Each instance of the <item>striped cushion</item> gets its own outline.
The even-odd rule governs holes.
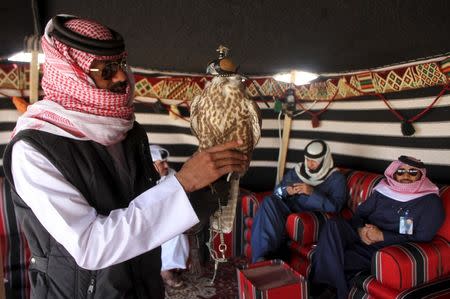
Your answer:
[[[348,299],[376,298],[379,299],[418,299],[416,298],[439,299],[450,298],[450,275],[413,288],[403,291],[394,290],[389,288],[377,281],[375,277],[366,273],[363,273],[355,278],[353,287],[350,291]]]
[[[328,213],[318,212],[303,212],[301,213],[295,213],[288,216],[286,224],[286,228],[289,239],[294,241],[300,244],[306,244],[315,243],[318,241],[319,233],[328,218],[332,215]]]
[[[382,175],[361,171],[353,171],[348,173],[347,177],[348,199],[348,206],[354,213],[358,205],[366,200],[372,192],[373,188],[383,177]]]
[[[449,242],[450,242],[450,186],[446,186],[440,189],[440,195],[443,202],[444,209],[446,213],[446,217],[443,224],[440,229],[437,233],[437,235],[442,237],[445,239]]]
[[[449,273],[443,272],[448,270],[448,266],[442,266],[450,260],[450,245],[444,240],[438,239],[433,242],[425,243],[406,243],[399,245],[395,245],[383,248],[377,252],[372,260],[372,272],[378,281],[384,285],[393,289],[399,290],[403,290],[411,288],[421,284],[426,283]]]
[[[246,216],[251,217],[253,218],[256,214],[256,212],[259,207],[265,196],[272,194],[272,191],[268,191],[266,192],[262,192],[254,193],[250,192],[242,194],[242,207],[243,215]]]
[[[248,258],[248,260],[251,260],[252,255],[252,251],[251,246],[249,243],[246,243],[244,247],[244,256]]]
[[[410,299],[421,298],[446,299],[450,298],[450,276],[446,276],[446,277],[436,280],[424,285],[411,289],[401,292],[397,298],[398,299]]]
[[[248,243],[252,242],[251,241],[251,229],[245,229],[244,232],[244,240]]]
[[[258,209],[265,196],[271,195],[272,191],[263,192],[255,193],[248,191],[242,189],[240,194],[242,207],[239,211],[241,211],[242,221],[242,226],[240,231],[235,235],[240,238],[238,246],[240,249],[240,254],[250,259],[251,257],[251,246],[250,242],[251,238],[251,229],[253,222],[253,217],[255,216]]]
[[[244,218],[244,224],[245,228],[250,229],[251,229],[251,228],[253,224],[253,219],[252,217],[248,217],[248,216]]]
[[[315,252],[316,244],[301,245],[297,242],[291,241],[289,244],[289,248],[291,252],[290,260],[289,264],[298,272],[305,277],[308,277],[310,273],[311,267],[312,258]]]
[[[400,291],[391,289],[386,287],[378,282],[374,276],[366,272],[364,272],[357,276],[353,281],[354,285],[352,289],[350,290],[349,294],[348,299],[365,298],[390,299],[396,298]],[[368,294],[370,295],[368,298]]]
[[[28,278],[27,271],[29,265],[30,253],[25,237],[16,219],[9,186],[8,182],[2,177],[0,177],[0,235],[1,257],[3,260],[6,298],[29,298],[30,286]]]
[[[308,276],[311,270],[311,265],[310,261],[303,258],[299,256],[293,255],[289,261],[289,265],[296,271],[304,277],[308,278]]]
[[[442,260],[442,275],[446,274],[450,274],[450,260],[449,262],[448,258],[450,255],[450,244],[444,239],[438,236],[436,236],[432,242],[433,244],[441,255],[443,257],[447,257],[447,260]]]

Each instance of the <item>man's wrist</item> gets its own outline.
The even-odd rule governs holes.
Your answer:
[[[187,193],[190,192],[194,191],[194,184],[188,179],[178,173],[177,173],[174,175],[180,184]]]

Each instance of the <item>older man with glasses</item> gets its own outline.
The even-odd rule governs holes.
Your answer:
[[[444,221],[444,210],[439,195],[438,187],[427,178],[424,163],[412,157],[400,156],[397,160],[392,162],[385,171],[385,178],[375,187],[373,192],[366,201],[359,205],[353,218],[348,222],[339,218],[330,219],[322,230],[313,260],[313,266],[310,278],[313,283],[320,284],[326,284],[336,289],[337,298],[347,298],[350,280],[360,271],[370,269],[372,255],[382,247],[410,241],[426,242],[432,239]]]

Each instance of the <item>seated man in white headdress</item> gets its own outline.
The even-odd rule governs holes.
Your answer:
[[[344,176],[335,168],[329,146],[323,140],[313,140],[305,147],[304,154],[305,161],[296,165],[293,169],[285,174],[280,184],[276,186],[272,195],[265,198],[254,219],[251,238],[252,252],[252,258],[253,262],[275,257],[282,258],[286,239],[285,224],[289,214],[305,211],[339,212],[346,200],[346,181]]]
[[[161,263],[162,261],[161,274],[163,280],[168,287],[178,288],[183,286],[183,282],[178,275],[177,275],[172,271],[176,269],[186,269],[186,264],[189,254],[189,243],[186,235],[180,234],[161,245]],[[169,151],[157,145],[150,145],[150,151],[155,168],[161,177],[157,183],[164,181],[169,176],[175,174],[175,170],[169,167],[168,161]]]

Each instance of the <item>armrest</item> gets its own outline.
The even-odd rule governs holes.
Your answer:
[[[408,289],[444,276],[449,274],[450,252],[450,246],[444,239],[437,237],[433,241],[426,243],[406,243],[399,245],[394,245],[383,248],[376,252],[372,260],[372,273],[379,282],[384,285],[393,289],[400,290]]]
[[[331,217],[331,213],[319,212],[316,211],[312,212],[308,212],[294,213],[289,215],[286,222],[286,230],[289,238],[297,242],[298,244],[303,245],[314,243],[318,241],[319,234],[323,226],[330,217]]]
[[[248,192],[242,192],[242,211],[244,216],[252,217],[253,218],[256,214],[257,211],[265,196],[272,194],[272,191],[260,192],[252,192],[246,191]]]

